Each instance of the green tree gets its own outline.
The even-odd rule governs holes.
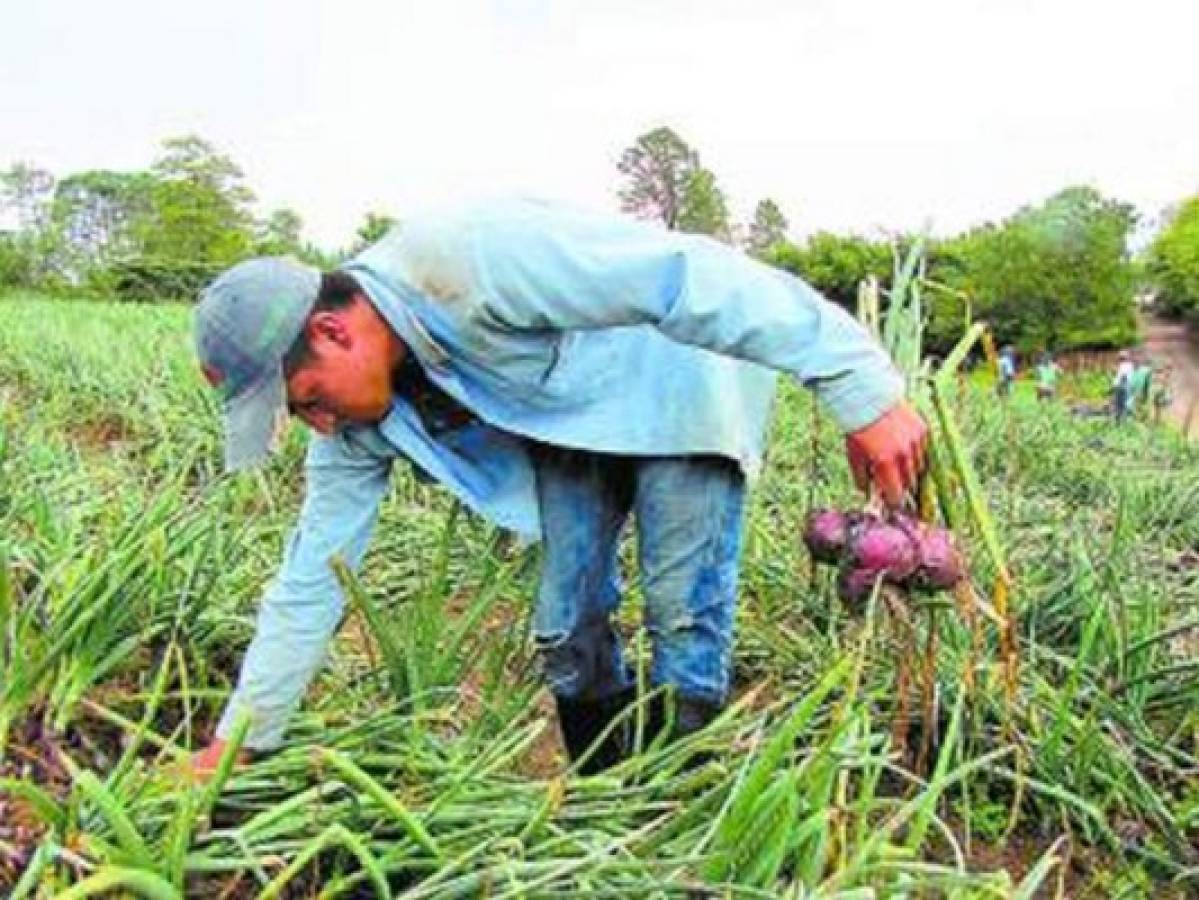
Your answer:
[[[622,209],[643,218],[661,221],[667,228],[677,229],[684,210],[687,187],[699,166],[698,156],[681,137],[668,127],[661,126],[639,136],[631,147],[624,150],[617,167],[626,180],[619,192]]]
[[[304,221],[297,212],[289,208],[282,208],[273,211],[256,225],[254,254],[275,256],[288,255],[301,256],[304,252],[301,236]]]
[[[221,198],[232,210],[245,217],[249,218],[249,209],[255,198],[252,192],[244,183],[244,173],[231,158],[221,153],[208,141],[194,134],[166,139],[162,145],[162,151],[152,166],[152,171],[160,181],[186,183],[198,189],[204,189]]]
[[[242,172],[230,158],[220,153],[206,141],[194,135],[164,141],[164,150],[151,169],[155,182],[152,192],[153,215],[148,218],[142,237],[143,254],[159,261],[217,267],[227,266],[249,254],[253,245],[251,204],[254,196],[244,182]]]
[[[1199,194],[1186,200],[1172,213],[1164,227],[1151,244],[1146,255],[1146,267],[1150,281],[1158,295],[1158,303],[1166,312],[1175,315],[1189,315],[1199,310]]]
[[[26,235],[14,229],[13,231],[0,231],[0,288],[28,288],[37,286],[38,272],[36,268],[36,255]]]
[[[696,168],[688,177],[685,184],[680,208],[676,223],[678,230],[694,233],[711,235],[725,241],[731,241],[731,230],[727,205],[724,195],[717,185],[714,174],[706,168]]]
[[[133,251],[131,231],[139,219],[150,214],[153,179],[146,173],[97,170],[73,174],[59,181],[54,196],[53,217],[69,242],[81,252],[98,256],[108,252]]]
[[[874,242],[858,236],[842,236],[826,232],[816,232],[801,247],[785,241],[773,244],[762,257],[764,261],[801,277],[829,299],[852,311],[856,308],[858,283],[871,274],[885,282],[891,274],[891,250],[886,244]]]
[[[327,269],[338,259],[301,239],[302,221],[294,210],[278,209],[258,221],[253,213],[254,198],[238,165],[202,138],[192,135],[167,140],[148,171],[120,172],[104,170],[77,172],[57,181],[48,172],[23,162],[0,174],[0,285],[45,288],[86,288],[132,299],[152,300],[195,296],[201,287],[224,268],[252,254],[292,254]],[[9,222],[19,227],[4,231]]]
[[[346,258],[347,254],[343,251],[330,251],[312,242],[305,241],[299,248],[295,254],[301,261],[324,271],[331,271],[339,267]]]
[[[115,291],[129,298],[194,297],[205,283],[226,267],[252,254],[254,246],[253,194],[245,184],[243,174],[234,162],[200,137],[191,135],[165,140],[162,152],[151,167],[150,212],[138,220],[134,230],[137,253],[112,265]]]
[[[1038,206],[1024,207],[1003,223],[985,226],[933,247],[931,278],[967,293],[974,299],[973,316],[989,321],[999,340],[1026,350],[1119,346],[1135,339],[1136,329],[1133,301],[1134,273],[1125,244],[1136,220],[1134,208],[1085,186],[1066,188]],[[931,343],[951,343],[961,326],[960,304],[940,295],[932,305]]]
[[[772,198],[764,198],[758,202],[750,225],[746,246],[747,251],[755,257],[763,258],[773,246],[786,241],[789,224],[779,207]]]
[[[20,162],[14,164],[6,171],[0,173],[0,209],[9,213],[15,220],[18,230],[29,233],[45,229],[49,223],[55,183],[54,176],[48,171],[28,163]]]
[[[355,253],[378,241],[399,222],[396,218],[386,214],[373,211],[369,211],[366,215],[363,222],[356,231],[356,239],[351,252]]]
[[[52,217],[60,239],[61,266],[72,282],[103,286],[108,266],[116,259],[128,258],[141,252],[138,230],[152,211],[153,178],[146,172],[121,172],[97,170],[73,174],[60,180],[55,191]]]
[[[10,220],[17,227],[5,233],[0,254],[0,283],[7,286],[34,287],[42,286],[54,280],[55,269],[53,263],[56,235],[51,225],[51,210],[55,179],[50,172],[28,163],[18,162],[0,174],[0,221]]]

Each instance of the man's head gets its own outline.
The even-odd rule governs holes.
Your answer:
[[[349,274],[337,272],[324,274],[290,259],[268,258],[245,261],[225,272],[206,289],[196,312],[195,337],[201,367],[210,383],[222,390],[226,429],[225,463],[230,471],[258,464],[270,451],[281,420],[290,411],[320,433],[331,434],[349,425],[375,423],[385,416],[391,401],[391,371],[402,357],[403,346]]]
[[[288,410],[321,434],[331,434],[346,426],[376,423],[386,415],[392,399],[392,372],[402,355],[402,344],[366,297],[352,276],[340,271],[322,275],[320,288],[314,307],[282,363],[287,386]]]

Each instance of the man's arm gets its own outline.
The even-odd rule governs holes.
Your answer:
[[[278,746],[288,718],[324,658],[328,643],[340,620],[344,601],[328,561],[340,553],[356,571],[364,555],[377,517],[379,504],[387,489],[391,461],[348,447],[343,439],[313,436],[306,461],[306,495],[298,523],[290,536],[279,575],[266,591],[258,615],[255,634],[242,664],[239,681],[217,729],[217,742],[226,740],[242,708],[250,710],[252,723],[244,745],[254,751]]]
[[[668,231],[631,220],[571,211],[532,202],[499,205],[443,232],[463,234],[465,257],[439,249],[441,259],[468,259],[488,301],[479,313],[498,327],[568,330],[651,324],[671,339],[790,373],[823,398],[846,435],[846,450],[855,479],[862,490],[875,483],[889,504],[899,506],[922,466],[928,427],[904,399],[904,380],[878,342],[855,320],[800,279],[753,260],[712,239]]]
[[[904,397],[904,381],[878,343],[851,317],[798,278],[755,261],[712,239],[673,232],[627,219],[583,213],[532,202],[518,202],[486,209],[463,230],[470,240],[469,253],[489,300],[484,313],[502,327],[568,330],[651,324],[674,340],[791,373],[825,400],[844,431],[853,432],[879,419]]]

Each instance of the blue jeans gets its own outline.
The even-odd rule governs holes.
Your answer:
[[[558,697],[602,700],[628,687],[632,682],[611,617],[622,599],[618,555],[620,533],[631,512],[637,521],[640,574],[645,602],[645,624],[652,641],[651,683],[675,685],[680,695],[722,705],[728,696],[745,486],[738,463],[716,456],[666,457],[633,457],[609,455],[534,444],[531,449],[535,467],[543,533],[543,568],[534,617],[534,633],[550,688]]]
[[[1125,385],[1117,385],[1114,389],[1114,396],[1113,403],[1115,411],[1115,418],[1120,421],[1127,417],[1132,411],[1132,394],[1130,389]]]

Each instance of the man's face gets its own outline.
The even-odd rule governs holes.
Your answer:
[[[375,424],[386,415],[392,400],[391,369],[385,336],[380,330],[381,324],[367,303],[360,300],[345,309],[314,313],[304,326],[311,351],[307,359],[287,375],[287,395],[289,411],[300,418],[314,430],[324,435],[331,435],[348,426]]]

